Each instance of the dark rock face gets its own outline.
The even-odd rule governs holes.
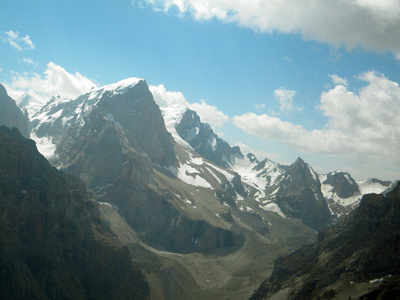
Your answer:
[[[101,188],[110,184],[122,173],[130,172],[129,177],[138,179],[138,185],[142,182],[147,182],[151,171],[151,163],[150,159],[147,155],[138,153],[135,149],[128,144],[123,133],[105,117],[103,113],[93,113],[86,118],[86,122],[83,128],[76,128],[72,127],[66,134],[64,139],[58,146],[56,151],[59,163],[66,172],[80,176],[83,181],[97,194]],[[137,166],[137,168],[129,168],[133,165]]]
[[[0,292],[2,299],[149,299],[149,289],[140,270],[133,265],[129,252],[111,233],[108,227],[101,219],[97,203],[92,199],[82,182],[51,167],[43,156],[38,153],[33,141],[24,139],[16,129],[11,130],[3,126],[0,130],[0,265]]]
[[[29,138],[30,131],[29,126],[29,120],[27,116],[23,114],[21,110],[17,106],[14,100],[8,96],[5,88],[0,83],[0,125],[4,125],[10,128],[16,128],[21,132],[24,137]]]
[[[115,146],[128,146],[135,149],[139,152],[147,153],[153,163],[161,165],[169,166],[175,163],[176,159],[173,147],[174,143],[171,136],[167,131],[161,113],[152,96],[145,81],[141,80],[135,85],[131,87],[122,93],[114,93],[111,91],[104,92],[100,97],[97,104],[91,106],[85,98],[89,97],[91,93],[79,97],[76,102],[83,102],[82,112],[74,115],[74,121],[69,129],[62,134],[56,134],[55,141],[58,141],[56,153],[62,156],[61,160],[63,164],[71,157],[76,160],[73,154],[79,152],[76,148],[82,149],[83,145],[88,139],[96,143],[100,142],[96,138],[100,136],[110,140],[104,141],[101,146],[108,147],[107,144]],[[66,165],[79,164],[78,160],[68,162]],[[98,133],[98,130],[103,130],[102,134]],[[104,132],[106,126],[109,132]],[[101,151],[101,148],[93,149],[94,150]],[[80,140],[75,140],[78,135]],[[111,149],[105,149],[105,153]],[[89,112],[84,111],[89,108]]]
[[[321,192],[321,185],[316,174],[309,165],[304,162],[301,158],[298,158],[295,163],[288,167],[284,178],[280,184],[281,188],[277,194],[276,198],[276,202],[284,214],[293,218],[298,218],[302,220],[304,224],[320,232],[323,228],[332,223],[331,215],[325,199]]]
[[[147,153],[153,163],[168,166],[174,164],[176,160],[173,148],[173,139],[166,129],[164,121],[160,110],[155,102],[146,82],[143,79],[134,86],[121,94],[114,95],[111,93],[104,93],[101,100],[98,105],[99,110],[106,113],[106,115],[111,114],[114,121],[119,123],[127,134],[127,140],[138,150]]]
[[[276,260],[273,273],[269,279],[263,283],[259,290],[253,295],[252,299],[263,299],[271,296],[283,287],[292,287],[289,299],[310,299],[316,296],[318,291],[338,281],[351,282],[364,282],[379,278],[398,277],[400,273],[400,183],[396,187],[385,195],[369,194],[362,198],[360,206],[346,217],[339,220],[338,224],[323,231],[316,243],[302,248],[285,257]],[[369,292],[361,299],[370,299],[378,295],[390,295],[393,290],[398,288],[398,279],[385,281],[373,292]],[[331,290],[335,294],[340,293],[340,290]],[[301,278],[301,283],[299,286],[299,278]]]
[[[231,160],[235,158],[244,158],[238,146],[232,147],[226,142],[218,137],[213,131],[210,125],[201,122],[199,117],[196,112],[188,109],[184,114],[176,129],[177,133],[187,142],[192,146],[195,151],[208,160],[215,164],[229,169],[234,161]]]
[[[172,196],[170,192],[159,189],[155,189],[143,184],[138,184],[137,180],[132,180],[126,175],[132,172],[127,172],[117,178],[105,193],[105,196],[100,200],[116,204],[119,208],[119,213],[124,217],[127,222],[139,235],[143,241],[157,248],[173,252],[182,253],[198,252],[208,254],[217,253],[221,251],[225,252],[231,252],[236,250],[243,245],[244,240],[243,236],[221,228],[214,227],[207,223],[201,220],[194,220],[189,218],[177,210],[169,201]]]
[[[335,173],[331,173],[327,174],[327,179],[323,182],[330,185],[334,187],[332,190],[332,192],[337,194],[340,198],[347,198],[355,195],[360,193],[359,187],[352,177],[348,173],[344,172],[333,172]]]

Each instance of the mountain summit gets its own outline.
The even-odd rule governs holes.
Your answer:
[[[28,138],[30,133],[29,124],[29,120],[27,116],[23,114],[16,104],[14,100],[8,96],[7,92],[4,86],[0,84],[0,125],[5,125],[10,128],[15,127],[21,132],[23,136]]]

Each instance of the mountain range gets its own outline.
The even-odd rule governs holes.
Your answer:
[[[18,123],[0,116],[1,125],[18,128],[25,137],[31,136],[38,149],[61,176],[71,176],[82,181],[81,190],[95,200],[96,220],[106,227],[100,231],[113,237],[130,254],[138,279],[138,298],[167,299],[247,299],[258,286],[271,274],[274,260],[306,244],[314,242],[318,233],[339,222],[359,206],[362,196],[372,192],[381,193],[393,186],[392,182],[371,179],[356,181],[347,172],[337,171],[326,174],[317,174],[310,165],[299,158],[291,165],[285,166],[267,159],[260,161],[252,154],[243,154],[238,146],[232,147],[217,135],[208,124],[202,123],[196,112],[181,105],[158,106],[145,80],[137,78],[130,78],[113,84],[93,89],[75,99],[67,99],[57,96],[44,100],[28,94],[14,101],[0,87],[0,111],[18,116]],[[19,137],[21,143],[32,143]],[[24,190],[16,185],[14,192]],[[139,273],[144,275],[145,283],[141,281]],[[25,114],[14,104],[18,103]]]

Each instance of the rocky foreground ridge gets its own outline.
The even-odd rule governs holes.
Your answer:
[[[0,132],[0,294],[2,299],[149,299],[149,288],[140,269],[133,265],[131,255],[127,247],[123,246],[100,216],[99,206],[82,182],[73,176],[66,175],[50,166],[46,159],[37,151],[34,141],[25,139],[17,130],[1,126]]]
[[[264,282],[251,299],[392,299],[398,299],[400,290],[400,181],[393,189],[384,195],[370,194],[364,196],[359,207],[335,225],[324,230],[319,236],[315,243],[301,248],[286,256],[277,259],[271,277]]]

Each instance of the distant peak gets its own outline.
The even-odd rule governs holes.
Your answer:
[[[295,164],[300,164],[304,165],[305,163],[303,159],[299,157],[298,157],[295,162]]]
[[[140,82],[142,82],[140,81],[146,82],[146,80],[141,78],[133,77],[129,77],[131,78],[124,79],[108,86],[113,88],[116,89],[123,89],[128,88],[134,86]]]
[[[98,88],[92,88],[86,95],[86,96],[88,100],[99,99],[101,98],[103,94],[107,93],[116,94],[122,94],[139,84],[142,83],[146,86],[147,86],[147,84],[145,80],[140,78],[132,77],[108,85],[102,86]]]
[[[131,78],[124,79],[115,83],[103,86],[97,89],[93,89],[90,91],[102,90],[103,92],[108,91],[112,91],[116,92],[121,93],[130,88],[136,85],[140,82],[142,81],[146,83],[145,79],[134,77],[129,77]]]

